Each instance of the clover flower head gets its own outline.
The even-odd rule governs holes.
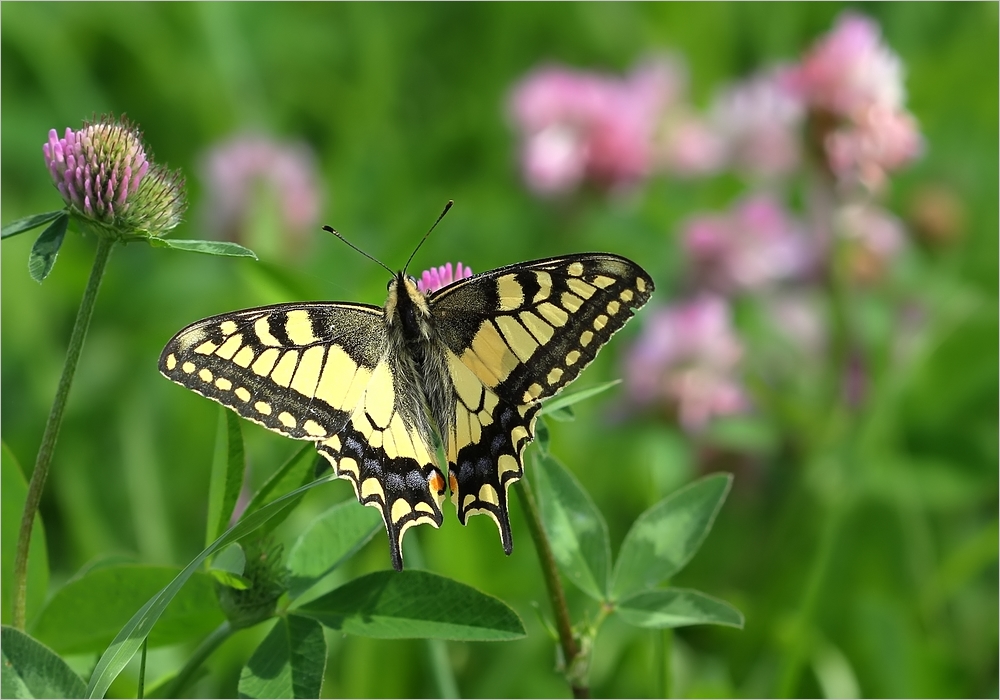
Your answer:
[[[766,178],[787,174],[799,165],[800,157],[800,132],[805,116],[804,103],[787,87],[785,78],[788,68],[779,68],[728,87],[715,98],[711,112],[711,120],[725,144],[730,163],[742,172]]]
[[[51,177],[62,198],[73,213],[97,225],[97,230],[111,231],[122,238],[158,236],[165,234],[179,223],[185,207],[183,181],[178,174],[150,162],[138,129],[126,121],[104,117],[94,123],[86,123],[78,132],[68,128],[61,139],[55,130],[50,130],[48,142],[43,145],[43,152]]]
[[[825,147],[829,167],[842,183],[859,183],[871,191],[877,192],[883,188],[890,172],[899,169],[921,155],[923,151],[923,141],[915,119],[909,112],[891,109],[880,105],[873,105],[857,115],[856,119],[835,130],[826,136]]]
[[[717,292],[728,293],[758,290],[778,282],[801,277],[811,269],[817,253],[800,225],[771,195],[759,194],[742,200],[731,211],[694,217],[686,223],[683,233],[683,245],[694,266],[698,283]]]
[[[289,588],[289,574],[284,562],[283,548],[281,544],[275,544],[270,537],[246,540],[241,543],[245,554],[245,564],[243,575],[248,585],[247,589],[237,589],[217,583],[217,593],[220,606],[231,624],[238,629],[251,626],[272,616],[276,608],[278,600]]]
[[[455,267],[450,263],[423,271],[417,282],[417,289],[424,294],[434,292],[456,281],[473,276],[472,270],[460,262],[456,263]]]
[[[802,95],[809,105],[842,116],[850,117],[859,111],[876,104],[892,109],[901,109],[904,99],[902,64],[898,56],[882,42],[879,25],[868,17],[849,11],[839,17],[833,30],[814,44],[801,63],[789,76],[790,86]]]
[[[647,176],[655,164],[655,136],[665,107],[676,99],[684,80],[679,65],[667,59],[656,59],[640,65],[628,76],[620,77],[556,66],[542,67],[532,72],[513,88],[509,100],[511,120],[521,134],[522,168],[527,185],[538,194],[548,195],[565,193],[586,182],[608,188],[630,185]]]
[[[201,176],[205,184],[207,205],[206,210],[207,226],[220,238],[241,241],[251,238],[251,221],[261,213],[254,208],[262,198],[273,197],[282,231],[286,232],[294,249],[303,247],[305,234],[316,225],[322,203],[320,179],[314,153],[305,143],[279,141],[266,134],[240,134],[217,144],[203,155],[200,166]],[[254,248],[268,248],[267,241],[254,241]]]
[[[743,353],[743,345],[732,326],[730,310],[725,298],[713,295],[705,295],[683,302],[661,308],[648,315],[640,337],[627,353],[624,370],[625,384],[630,400],[639,405],[662,405],[674,412],[681,426],[692,433],[702,430],[714,417],[740,413],[748,409],[749,402],[737,372]]]

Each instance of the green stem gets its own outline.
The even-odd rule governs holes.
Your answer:
[[[569,673],[573,668],[573,664],[580,652],[580,648],[574,636],[565,596],[554,557],[538,511],[534,497],[525,479],[515,482],[514,488],[528,517],[528,527],[535,544],[556,622],[569,682],[575,698],[587,698],[591,695],[585,678],[577,679],[569,677]]]
[[[185,664],[181,670],[164,689],[162,697],[172,698],[181,697],[181,693],[203,663],[214,651],[236,631],[229,621],[225,621],[205,638]]]
[[[656,676],[656,691],[653,697],[664,698],[670,698],[672,692],[671,663],[673,640],[673,630],[669,628],[654,631],[654,664]]]
[[[788,649],[780,676],[775,697],[788,698],[794,697],[804,663],[811,647],[810,640],[810,628],[813,616],[833,554],[838,534],[844,520],[845,510],[844,506],[834,505],[832,511],[824,514],[824,527],[819,545],[811,564],[804,594],[788,642]]]
[[[138,700],[143,700],[145,689],[145,676],[147,655],[148,637],[143,640],[141,652],[140,666],[139,671],[137,690],[137,696]]]
[[[27,569],[29,548],[34,521],[40,504],[69,392],[93,312],[99,288],[115,241],[106,237],[98,237],[98,245],[94,263],[71,334],[65,362],[30,481],[20,528],[14,570],[14,594],[12,610],[12,622],[17,629],[24,629],[26,618]]]

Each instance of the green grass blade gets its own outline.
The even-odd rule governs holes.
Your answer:
[[[244,476],[245,468],[244,446],[239,417],[230,410],[220,407],[218,427],[210,479],[208,513],[205,546],[216,539],[228,526],[238,499]]]

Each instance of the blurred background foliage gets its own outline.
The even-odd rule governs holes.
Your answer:
[[[697,211],[726,208],[742,189],[735,178],[649,180],[637,194],[611,198],[592,191],[567,202],[532,195],[519,176],[517,138],[506,117],[506,96],[517,81],[544,61],[621,75],[647,55],[671,49],[686,59],[692,103],[702,109],[719,87],[773,63],[796,60],[845,8],[839,4],[174,4],[4,3],[0,12],[0,167],[3,222],[59,207],[40,150],[48,134],[102,113],[125,114],[142,128],[157,160],[184,171],[191,205],[179,238],[209,237],[207,150],[240,134],[261,134],[294,144],[319,175],[317,217],[297,233],[264,188],[241,232],[261,262],[213,258],[129,245],[114,252],[72,392],[42,510],[54,589],[95,559],[122,554],[146,563],[184,565],[201,549],[217,406],[160,378],[155,361],[169,336],[193,320],[232,309],[292,300],[341,299],[381,304],[386,273],[317,228],[326,222],[391,267],[401,265],[448,198],[457,204],[418,255],[413,271],[459,259],[480,271],[513,262],[576,251],[607,250],[634,258],[657,279],[659,304],[669,303],[683,282],[677,239],[680,224]],[[927,311],[919,360],[895,368],[890,361],[872,380],[875,405],[846,446],[865,485],[833,537],[828,564],[817,574],[812,562],[829,528],[825,505],[843,486],[782,447],[781,428],[764,413],[694,439],[654,412],[623,421],[613,399],[586,404],[576,422],[552,424],[552,448],[574,471],[608,519],[614,549],[638,513],[701,472],[722,469],[736,473],[732,494],[702,551],[673,584],[701,589],[734,603],[746,614],[746,630],[700,627],[676,631],[672,648],[672,691],[685,696],[761,696],[775,693],[784,660],[803,644],[807,658],[795,695],[997,696],[997,466],[998,52],[996,4],[864,4],[905,66],[908,102],[926,141],[924,157],[895,177],[886,203],[910,225],[929,184],[947,190],[962,215],[952,240],[914,245],[900,289]],[[519,610],[530,636],[512,644],[449,644],[461,694],[469,696],[563,696],[568,690],[554,669],[554,645],[535,613],[549,614],[523,515],[513,501],[514,554],[505,559],[489,518],[414,531],[428,568],[498,596]],[[4,241],[2,259],[2,436],[23,466],[32,465],[63,360],[67,337],[92,260],[94,242],[70,235],[52,274],[41,287],[28,277],[25,262],[34,235]],[[332,636],[324,696],[424,696],[434,693],[423,644]],[[610,621],[598,637],[591,679],[595,695],[649,696],[661,637]],[[231,639],[208,663],[213,672],[196,687],[200,695],[233,696],[241,666],[266,628]],[[245,423],[250,482],[259,485],[296,445]],[[279,532],[288,542],[320,509],[354,494],[341,482],[315,491]],[[641,329],[634,321],[585,374],[583,386],[620,375],[625,350]],[[377,536],[342,577],[388,566],[385,538]],[[170,647],[151,652],[151,677],[177,666],[191,649]],[[739,317],[748,346],[766,331]],[[582,593],[569,591],[577,620],[587,607]],[[76,659],[85,676],[95,660]]]

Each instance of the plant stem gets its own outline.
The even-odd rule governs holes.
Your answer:
[[[148,637],[143,640],[141,655],[137,691],[137,700],[143,700],[145,689],[145,676],[147,655]]]
[[[824,525],[820,542],[812,562],[804,594],[788,642],[788,649],[779,678],[775,697],[784,698],[794,697],[804,661],[811,649],[811,641],[809,637],[811,619],[822,589],[832,557],[836,542],[845,514],[845,507],[841,505],[834,505],[823,514]]]
[[[29,486],[20,528],[14,570],[14,593],[12,609],[12,620],[14,627],[24,630],[26,618],[27,570],[29,548],[34,521],[40,504],[69,392],[93,312],[99,288],[115,241],[107,237],[98,237],[96,257],[72,330],[63,371],[58,384],[55,398],[46,425]]]
[[[164,689],[162,697],[172,698],[181,697],[181,693],[205,660],[225,641],[236,631],[227,619],[206,637],[187,661],[182,669]]]
[[[529,530],[534,541],[555,618],[568,677],[574,698],[588,698],[590,694],[586,679],[575,679],[570,676],[573,664],[580,652],[580,648],[574,636],[565,596],[554,557],[538,511],[534,496],[524,478],[514,484],[515,490],[528,517]]]
[[[672,697],[671,663],[673,640],[673,629],[666,628],[654,632],[654,665],[656,677],[656,691],[653,697],[664,698]]]

